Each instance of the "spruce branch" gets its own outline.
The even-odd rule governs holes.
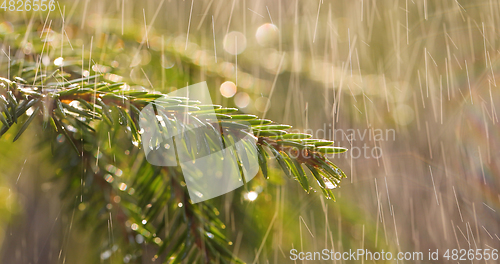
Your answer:
[[[259,118],[255,115],[239,113],[238,109],[223,107],[219,105],[203,105],[198,101],[183,97],[172,97],[147,90],[130,90],[130,83],[106,80],[103,74],[85,76],[74,67],[65,67],[66,73],[56,68],[49,74],[38,73],[40,65],[35,62],[24,61],[11,64],[11,72],[20,73],[11,79],[0,77],[0,137],[14,130],[13,141],[18,140],[31,125],[38,124],[42,129],[38,131],[43,141],[51,144],[53,160],[62,166],[57,176],[67,184],[62,196],[68,200],[74,210],[81,210],[80,219],[81,224],[94,222],[96,217],[104,229],[111,221],[119,231],[132,260],[139,260],[142,246],[133,241],[136,235],[141,235],[147,245],[154,245],[157,250],[156,258],[166,262],[208,263],[217,260],[223,263],[242,263],[228,248],[232,243],[226,236],[225,226],[219,218],[219,212],[210,201],[198,204],[191,204],[180,167],[159,167],[149,164],[139,147],[142,139],[139,125],[140,111],[149,104],[155,104],[155,100],[161,98],[163,109],[171,115],[163,117],[174,125],[187,126],[182,117],[187,113],[190,118],[207,125],[223,125],[222,141],[245,137],[250,130],[256,142],[259,167],[264,178],[269,178],[270,156],[274,157],[284,174],[297,181],[306,192],[318,188],[328,199],[334,199],[333,188],[339,186],[345,174],[325,156],[345,152],[346,148],[334,147],[332,141],[314,139],[308,134],[288,132],[291,126]],[[207,118],[207,109],[214,109],[218,120]],[[99,245],[104,250],[113,250],[113,241]],[[103,237],[103,232],[95,232],[98,239]],[[95,241],[107,241],[101,238]]]

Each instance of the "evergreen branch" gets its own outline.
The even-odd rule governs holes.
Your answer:
[[[312,189],[311,181],[317,182],[317,186],[327,198],[334,199],[332,189],[338,186],[345,174],[324,155],[345,152],[346,148],[334,147],[332,141],[313,139],[307,134],[289,133],[290,126],[259,118],[254,115],[238,113],[238,109],[212,105],[203,105],[199,102],[188,98],[172,97],[149,91],[128,90],[128,83],[104,81],[101,74],[86,77],[73,70],[70,74],[55,70],[50,75],[35,74],[38,65],[24,62],[24,66],[13,64],[21,74],[11,79],[0,78],[0,137],[21,124],[15,136],[14,141],[21,137],[30,125],[43,120],[43,136],[51,145],[55,160],[64,161],[59,177],[64,177],[68,186],[61,195],[82,201],[73,209],[82,211],[80,223],[90,223],[97,216],[103,226],[108,223],[113,212],[116,226],[130,246],[133,258],[138,259],[141,254],[133,240],[135,234],[140,234],[149,245],[156,245],[158,251],[157,258],[174,263],[184,261],[206,263],[217,260],[223,263],[241,263],[226,247],[231,244],[224,233],[225,226],[219,219],[217,209],[209,202],[193,205],[189,200],[188,192],[178,167],[155,167],[148,163],[142,152],[132,146],[140,146],[141,133],[137,126],[141,109],[149,104],[159,106],[170,115],[162,118],[173,127],[188,126],[182,120],[186,112],[191,119],[211,127],[217,125],[223,130],[222,141],[230,143],[235,139],[247,136],[250,130],[258,146],[254,153],[258,158],[260,170],[264,178],[268,178],[269,156],[270,151],[286,175],[298,181],[306,193]],[[215,140],[207,134],[201,137],[209,147]],[[112,250],[113,242],[101,245],[103,249]],[[126,138],[129,142],[117,144],[116,140]],[[216,120],[208,109],[215,109]],[[303,165],[311,172],[312,177],[308,176]],[[82,172],[82,175],[74,175],[66,172]],[[162,99],[162,105],[156,104],[156,99]],[[136,161],[132,166],[127,166],[131,161]],[[196,145],[187,140],[186,144]],[[253,151],[247,145],[247,151]],[[103,233],[96,232],[97,237]],[[125,171],[129,176],[124,178]]]

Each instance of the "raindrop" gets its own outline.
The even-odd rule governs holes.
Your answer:
[[[175,61],[173,57],[171,56],[163,54],[162,57],[161,64],[163,68],[168,69],[169,69],[175,66]]]
[[[105,169],[109,172],[113,174],[115,173],[117,169],[114,165],[110,164],[109,164],[105,166]]]
[[[67,130],[74,133],[77,132],[77,129],[71,125],[67,125],[66,128],[67,126]]]
[[[59,66],[63,66],[64,59],[61,57],[59,57],[54,60],[54,65]]]
[[[114,181],[114,179],[112,175],[110,174],[106,174],[104,178],[108,183],[110,183]]]
[[[27,55],[31,54],[33,51],[33,44],[29,42],[27,43],[23,46],[23,52]]]
[[[111,250],[108,250],[104,251],[102,254],[101,252],[100,258],[103,260],[108,259],[111,255],[112,254]]]
[[[249,192],[244,195],[247,200],[251,201],[255,201],[257,199],[258,195],[258,193],[254,191],[251,191]]]
[[[26,110],[26,114],[27,116],[31,116],[32,115],[34,110],[33,109],[31,106],[30,108]]]
[[[158,150],[160,148],[161,144],[161,142],[160,142],[158,137],[152,137],[150,141],[149,148],[154,151],[154,150]]]
[[[119,188],[121,191],[125,191],[127,189],[127,185],[125,183],[121,183],[119,186]]]
[[[325,185],[327,189],[333,189],[337,187],[333,184],[333,183],[328,180],[325,180]]]
[[[50,57],[46,55],[42,57],[42,62],[44,66],[48,66],[50,63]]]
[[[138,244],[142,244],[144,241],[144,237],[142,235],[138,234],[137,234],[135,238],[135,239]]]
[[[3,35],[10,34],[14,32],[14,28],[11,22],[6,21],[1,23],[0,24],[0,34]]]

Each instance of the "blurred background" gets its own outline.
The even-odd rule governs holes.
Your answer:
[[[98,65],[100,61],[111,60],[111,65],[99,66],[102,72],[111,72],[107,79],[127,80],[151,90],[166,92],[202,81],[208,81],[214,103],[238,108],[242,111],[291,125],[298,131],[311,133],[316,137],[335,140],[335,145],[349,148],[350,152],[330,157],[348,176],[335,191],[336,202],[322,198],[319,192],[306,194],[296,182],[285,178],[279,169],[275,169],[269,182],[258,177],[250,183],[257,196],[249,200],[245,189],[220,197],[221,218],[228,227],[228,234],[234,242],[233,252],[249,263],[303,263],[290,260],[290,250],[319,251],[325,248],[341,251],[364,248],[374,251],[421,251],[426,257],[428,251],[452,249],[500,249],[500,173],[499,169],[500,133],[496,108],[500,106],[500,92],[497,84],[500,53],[500,3],[496,1],[374,0],[342,1],[226,0],[188,1],[77,0],[55,2],[56,9],[51,12],[0,11],[1,73],[5,77],[12,45],[20,45],[21,56],[31,57],[36,49],[23,32],[34,30],[43,32],[48,41],[42,63],[50,64],[64,53],[64,61],[79,61],[85,53]],[[59,183],[52,179],[59,169],[46,158],[51,152],[37,147],[37,131],[31,128],[18,142],[12,143],[12,133],[0,138],[0,263],[91,263],[92,247],[91,230],[73,225],[73,214],[64,210]],[[111,258],[106,254],[100,254],[101,263],[124,263],[124,257]],[[150,257],[146,251],[142,263],[153,263]],[[400,261],[397,263],[423,263],[427,261]],[[474,263],[498,263],[494,259]],[[448,263],[442,258],[435,263]]]

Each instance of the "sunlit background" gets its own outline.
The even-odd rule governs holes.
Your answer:
[[[319,193],[306,194],[297,183],[285,177],[279,169],[273,170],[270,181],[257,176],[248,186],[221,198],[221,217],[234,244],[231,250],[248,263],[291,263],[289,251],[294,248],[300,251],[343,250],[366,248],[372,251],[421,251],[471,248],[500,249],[500,137],[497,110],[500,105],[500,28],[500,5],[497,1],[431,0],[286,1],[282,0],[133,1],[129,0],[78,0],[57,2],[54,12],[34,12],[0,11],[1,76],[7,76],[6,65],[14,54],[9,47],[15,43],[23,43],[21,56],[32,57],[34,48],[23,32],[36,29],[47,40],[42,63],[60,65],[81,60],[82,54],[91,55],[94,68],[83,70],[107,72],[108,80],[128,80],[147,89],[165,92],[206,80],[214,103],[238,108],[242,111],[292,125],[298,131],[311,133],[316,137],[335,140],[335,145],[350,148],[349,152],[330,158],[349,175],[335,191],[336,202],[323,199]],[[65,211],[58,182],[52,180],[58,169],[46,160],[51,151],[37,149],[36,132],[33,128],[17,142],[12,143],[12,133],[0,138],[0,263],[88,263],[99,242],[90,239],[91,226],[82,227],[73,219],[74,213]],[[101,263],[124,263],[128,258],[115,249],[100,252]],[[153,263],[154,250],[145,250],[142,263]],[[103,60],[112,60],[111,65],[100,65]]]

